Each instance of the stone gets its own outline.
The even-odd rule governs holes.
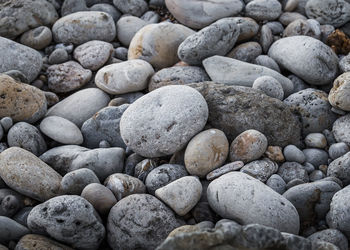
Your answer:
[[[309,236],[308,239],[312,241],[313,242],[324,241],[329,242],[337,246],[341,250],[347,250],[348,248],[348,241],[344,234],[339,231],[340,230],[334,229],[324,229],[326,230],[319,231]]]
[[[285,192],[286,188],[286,184],[285,182],[280,175],[276,174],[272,174],[269,179],[266,181],[266,185],[268,186],[276,192],[280,194],[283,194]]]
[[[42,135],[38,129],[32,125],[24,122],[19,122],[12,126],[8,132],[7,137],[7,142],[10,147],[20,147],[32,153],[37,156],[41,155],[43,153],[47,150],[47,145]]]
[[[210,129],[201,132],[191,139],[186,148],[184,158],[186,169],[191,175],[195,175],[201,177],[205,177],[208,173],[217,168],[223,165],[228,155],[229,149],[229,143],[225,135],[222,131],[215,129]]]
[[[121,16],[123,14],[120,11],[115,8],[112,4],[106,3],[98,3],[91,6],[90,11],[99,11],[104,12],[110,14],[115,22],[117,22]]]
[[[307,20],[307,16],[306,18],[304,15],[297,12],[285,12],[281,14],[278,20],[279,20],[279,22],[285,26],[287,26],[294,21],[299,19],[306,20]]]
[[[350,55],[346,55],[348,56],[344,56],[339,62],[339,67],[342,73],[343,72],[349,72],[350,70]]]
[[[280,163],[285,161],[285,158],[282,151],[282,148],[278,146],[268,146],[267,149],[264,154],[266,157],[273,161]]]
[[[350,139],[348,131],[349,131],[350,127],[350,115],[344,115],[339,118],[333,123],[333,127],[332,131],[337,142],[343,142],[347,144],[348,145],[350,145]]]
[[[57,48],[51,53],[48,59],[48,62],[53,65],[53,64],[61,64],[67,62],[69,59],[69,55],[66,49],[62,48]],[[69,67],[65,70],[69,72]],[[58,65],[54,65],[57,69]],[[75,64],[71,65],[74,66],[74,65]],[[64,71],[63,74],[65,73]],[[70,64],[72,64],[71,62]],[[62,69],[62,66],[61,67]]]
[[[98,87],[108,93],[113,95],[118,94],[123,94],[138,91],[144,90],[148,86],[148,82],[150,78],[154,73],[154,69],[152,68],[151,64],[146,61],[138,59],[134,59],[119,63],[107,65],[100,69],[97,73],[95,77],[95,82]]]
[[[283,25],[278,21],[271,21],[266,23],[266,26],[269,27],[273,35],[281,35],[282,32],[283,34],[284,29]],[[291,0],[293,1],[295,0]]]
[[[277,63],[270,57],[266,55],[259,55],[259,56],[255,58],[254,63],[258,65],[266,67],[276,71],[279,73],[280,73],[280,69]]]
[[[139,30],[148,24],[150,24],[138,17],[134,16],[124,16],[120,18],[116,24],[117,34],[118,39],[123,45],[128,46],[129,46],[132,39]]]
[[[295,179],[300,179],[305,182],[308,182],[309,180],[308,174],[307,172],[302,165],[296,162],[284,162],[279,168],[277,174],[281,176],[286,183],[287,183]]]
[[[142,0],[113,0],[113,4],[117,7],[118,11],[119,9],[122,13],[126,14],[130,14],[134,16],[140,17],[143,14],[148,10],[148,6],[146,1]]]
[[[65,16],[76,12],[83,11],[89,11],[89,9],[86,4],[85,0],[66,0],[62,3],[61,10],[61,16]]]
[[[141,17],[141,19],[147,22],[148,23],[158,23],[160,20],[160,15],[155,11],[150,10],[150,11],[145,12]],[[164,2],[163,7],[165,4]]]
[[[300,123],[290,111],[288,107],[280,101],[274,98],[269,97],[254,89],[238,86],[226,86],[221,84],[217,84],[213,82],[205,82],[190,84],[189,86],[193,87],[199,91],[204,97],[209,106],[209,114],[208,123],[212,126],[224,132],[230,142],[241,133],[249,129],[253,129],[261,132],[266,136],[270,145],[284,146],[290,144],[299,144]]]
[[[185,85],[191,83],[201,82],[205,81],[209,81],[210,79],[206,72],[201,67],[193,66],[172,66],[174,67],[165,68],[156,72],[149,81],[148,88],[149,91],[152,91],[158,88],[169,85]]]
[[[259,43],[255,42],[248,42],[238,45],[231,50],[226,56],[229,57],[242,61],[250,63],[254,61],[256,57],[260,56],[262,52],[262,49]]]
[[[265,158],[263,159],[250,162],[242,167],[239,172],[242,172],[251,176],[265,183],[269,178],[270,177],[277,172],[278,168],[278,164],[270,160],[270,159]]]
[[[30,30],[26,32],[21,35],[20,40],[21,44],[25,45],[34,49],[39,50],[43,49],[46,47],[51,43],[52,39],[52,33],[50,29],[48,27],[44,26],[40,26],[38,27]]]
[[[69,61],[62,64],[52,65],[47,69],[48,81],[48,86],[50,90],[56,93],[64,93],[73,91],[78,89],[85,85],[91,79],[92,75],[91,71],[83,68],[80,64],[74,61]]]
[[[320,170],[313,170],[315,171],[311,172],[309,176],[310,182],[314,182],[318,180],[322,180],[325,176],[325,174]]]
[[[146,178],[145,183],[147,190],[150,194],[154,195],[156,190],[161,188],[178,179],[188,175],[188,174],[185,167],[181,165],[173,164],[164,164],[150,171]]]
[[[326,85],[333,81],[337,74],[338,63],[338,59],[336,55],[332,50],[332,49],[320,41],[311,37],[305,36],[293,36],[280,39],[274,43],[272,45],[269,50],[268,55],[276,61],[279,65],[279,66],[288,70],[301,78],[310,84],[317,85]]]
[[[140,248],[147,249],[155,249],[167,236],[172,230],[184,224],[182,220],[176,218],[173,212],[163,203],[153,196],[146,194],[133,194],[119,201],[111,210],[109,214],[107,223],[108,237],[108,242],[112,249],[135,249]]]
[[[192,1],[180,0],[165,0],[166,7],[176,19],[181,23],[191,28],[197,29],[201,29],[218,20],[225,17],[237,16],[237,14],[241,12],[244,6],[242,2],[238,0],[227,0],[221,1],[215,0],[210,2],[191,0]]]
[[[27,234],[21,238],[16,246],[16,250],[20,250],[39,249],[56,249],[69,250],[73,250],[73,249],[69,247],[51,239],[41,235],[33,234]]]
[[[110,100],[109,96],[101,90],[97,88],[88,88],[76,92],[58,103],[49,109],[46,115],[49,116],[58,116],[66,119],[72,122],[79,127],[88,119],[94,115],[98,111],[107,105]]]
[[[303,152],[306,158],[306,162],[308,162],[310,163],[317,168],[318,167],[321,165],[327,165],[328,163],[328,153],[325,151],[320,149],[314,148],[307,148],[309,149],[304,149]]]
[[[112,191],[103,185],[102,185],[98,183],[91,183],[84,188],[81,194],[81,196],[91,203],[95,209],[99,212],[100,215],[108,215],[108,214],[110,210],[117,202],[117,200]]]
[[[183,42],[186,38],[194,33],[191,29],[179,24],[173,24],[169,22],[165,22],[157,24],[150,24],[145,26],[139,30],[131,40],[128,52],[128,60],[133,59],[140,59],[144,60],[148,62],[157,70],[171,66],[177,63],[179,60],[177,53],[179,45]]]
[[[56,21],[52,28],[52,31],[54,39],[57,43],[72,43],[78,45],[94,40],[99,40],[109,42],[115,39],[116,34],[116,30],[113,18],[108,14],[104,12],[96,11],[80,11],[68,15],[63,17]]]
[[[168,86],[152,91],[131,104],[121,117],[120,126],[121,135],[126,145],[131,148],[134,152],[146,157],[154,157],[170,155],[183,148],[192,137],[203,129],[208,117],[208,107],[206,102],[202,95],[197,91],[187,86],[179,86]]]
[[[28,217],[28,225],[32,232],[41,234],[46,233],[51,237],[56,240],[64,242],[70,245],[74,248],[85,249],[97,249],[105,236],[105,229],[98,214],[95,211],[92,205],[85,199],[79,196],[73,195],[61,195],[63,196],[56,197],[34,207]]]
[[[320,39],[321,37],[321,32],[320,25],[318,22],[312,19],[305,20],[301,19],[297,19],[290,23],[286,28],[283,33],[283,37],[298,36],[308,36],[312,37],[316,39]],[[315,21],[315,25],[310,21]]]
[[[175,211],[177,215],[183,216],[189,212],[199,201],[202,193],[202,185],[199,180],[199,179],[193,176],[185,176],[173,181],[170,183],[160,188],[155,191],[155,196],[166,204]]]
[[[260,32],[260,43],[262,47],[263,52],[266,53],[267,53],[271,45],[274,41],[274,38],[271,30],[267,25],[263,25]]]
[[[321,133],[309,133],[305,138],[305,143],[307,147],[314,148],[321,148],[321,149],[326,147],[327,145],[327,141],[325,136]]]
[[[23,149],[16,147],[11,147],[0,154],[0,175],[6,184],[8,186],[19,193],[40,201],[44,201],[61,194],[60,185],[62,177],[48,165],[31,153]]]
[[[100,183],[99,179],[93,171],[87,168],[82,168],[70,172],[68,173],[64,176],[63,177],[61,181],[61,187],[64,194],[75,195],[80,195],[84,188],[88,185],[92,183]]]
[[[30,230],[22,225],[18,223],[10,218],[4,216],[0,216],[0,242],[7,242],[13,240],[18,240],[23,236],[30,233]]]
[[[78,46],[74,51],[73,56],[84,68],[94,71],[96,71],[102,67],[110,58],[113,52],[113,48],[112,44],[102,41],[92,40],[94,41],[90,41]]]
[[[10,2],[6,1],[0,1],[0,36],[5,37],[12,39],[16,38],[19,35],[31,29],[41,26],[52,26],[57,19],[58,19],[58,15],[53,5],[47,1],[43,0],[37,0],[29,2],[25,0],[15,0]]]
[[[11,218],[25,206],[24,201],[24,197],[20,194],[16,192],[11,189],[5,188],[1,189],[0,190],[0,216],[5,216]]]
[[[226,164],[225,165],[214,170],[207,174],[206,178],[209,182],[210,181],[219,177],[229,172],[240,170],[244,165],[245,164],[241,161],[236,161],[234,162],[233,162]]]
[[[114,56],[118,59],[123,60],[121,61],[126,61],[127,59],[128,53],[128,49],[124,47],[119,47],[115,49],[114,52]]]
[[[327,171],[327,176],[331,176],[339,178],[345,186],[350,184],[350,173],[349,169],[350,159],[350,154],[349,152],[345,154],[336,159],[329,164]]]
[[[337,77],[334,82],[333,85],[332,89],[330,91],[328,98],[331,105],[336,108],[346,111],[350,111],[350,103],[348,99],[347,101],[347,97],[350,93],[349,91],[350,79],[350,72],[346,72]]]
[[[204,59],[216,55],[226,55],[234,46],[239,35],[240,30],[235,19],[233,18],[223,18],[208,26],[204,28],[196,33],[189,36],[179,45],[178,50],[178,57],[183,61],[191,65],[200,65]]]
[[[237,85],[242,86],[251,87],[256,79],[262,76],[269,76],[273,77],[281,84],[284,91],[285,96],[291,95],[293,88],[293,83],[287,78],[283,76],[279,73],[266,67],[257,65],[251,64],[227,57],[217,56],[213,56],[208,58],[203,61],[203,65],[206,71],[210,77],[213,81],[227,85]]]
[[[290,107],[294,114],[300,117],[302,123],[303,131],[302,131],[304,136],[310,133],[316,133],[321,132],[325,129],[330,128],[337,117],[331,110],[331,106],[328,101],[327,93],[323,91],[311,88],[307,88],[309,89],[302,90],[291,95],[284,100],[284,103]]]
[[[350,149],[347,144],[343,142],[338,142],[340,143],[335,143],[330,146],[328,151],[330,158],[332,158],[334,160],[342,156],[348,152],[350,151]]]
[[[136,165],[134,169],[134,177],[136,177],[142,181],[144,184],[149,173],[153,170],[158,167],[158,163],[154,160],[150,159],[145,159],[143,160],[137,164]]]
[[[274,191],[258,180],[246,174],[239,172],[231,172],[220,177],[214,180],[209,184],[207,192],[208,200],[210,205],[221,217],[234,220],[241,224],[246,224],[255,223],[275,228],[283,232],[298,234],[299,230],[299,216],[296,209],[289,201],[279,194]]]
[[[289,145],[285,147],[283,151],[284,156],[287,162],[296,162],[302,164],[306,161],[306,158],[303,152],[304,151],[302,151],[294,145]]]
[[[17,70],[24,74],[25,78],[26,77],[30,83],[37,77],[42,67],[43,63],[42,58],[39,52],[31,48],[2,37],[0,37],[0,73],[6,72],[12,70]]]
[[[284,94],[283,88],[281,84],[274,78],[269,76],[260,76],[262,77],[258,77],[254,82],[252,86],[252,88],[261,90],[262,92],[271,97],[281,100],[283,100]]]
[[[84,145],[89,148],[97,148],[100,142],[104,140],[108,142],[110,146],[115,147],[120,147],[125,149],[126,146],[120,134],[120,128],[119,124],[122,115],[128,107],[128,104],[124,104],[119,106],[113,107],[115,106],[106,107],[97,112],[93,117],[85,121],[82,126],[81,129],[84,139]]]
[[[258,34],[259,28],[259,24],[253,19],[249,17],[234,17],[240,30],[240,31],[239,35],[237,39],[237,42],[247,41],[254,37]]]
[[[79,145],[83,143],[83,138],[82,134],[80,130],[75,124],[68,120],[64,118],[57,116],[48,116],[41,121],[40,125],[40,129],[42,133],[54,140],[60,143],[65,144],[75,145]]]
[[[146,187],[144,183],[140,180],[139,179],[126,174],[118,173],[114,174],[113,174],[106,178],[105,183],[104,181],[105,186],[111,190],[118,201],[121,200],[126,197],[133,194],[141,194],[146,193]]]
[[[265,21],[274,20],[278,18],[282,12],[282,7],[280,3],[276,0],[253,0],[248,3],[245,8],[245,15],[254,19],[254,20],[261,21]]]

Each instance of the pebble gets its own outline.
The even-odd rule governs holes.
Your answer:
[[[240,30],[239,37],[238,35],[237,42],[242,42],[247,41],[257,35],[259,30],[259,24],[253,19],[249,17],[234,17]]]
[[[205,177],[208,173],[217,168],[223,165],[228,155],[229,149],[229,143],[224,133],[217,129],[210,129],[201,132],[191,139],[186,148],[184,158],[186,169],[191,175],[195,175],[201,177]]]
[[[340,143],[335,143],[330,146],[328,151],[330,158],[332,158],[334,160],[342,156],[348,152],[350,151],[350,149],[347,144],[343,142],[338,142]]]
[[[11,218],[12,217],[22,208],[24,207],[24,200],[23,196],[16,192],[11,189],[5,188],[1,189],[0,190],[0,216],[6,216]]]
[[[112,106],[106,107],[97,112],[93,117],[85,121],[82,126],[81,129],[84,139],[84,145],[89,148],[98,148],[101,141],[106,141],[110,146],[115,147],[120,147],[125,149],[126,146],[120,134],[120,128],[119,124],[122,115],[129,106],[128,104],[123,104],[119,106]]]
[[[285,158],[282,151],[282,148],[278,146],[268,146],[267,149],[264,154],[266,157],[273,161],[280,163],[285,161]]]
[[[138,91],[144,90],[148,86],[148,82],[150,78],[154,73],[154,69],[152,68],[151,64],[146,61],[138,59],[134,59],[119,63],[109,65],[105,66],[98,71],[95,77],[95,82],[98,87],[108,93],[113,95],[118,94],[123,94]]]
[[[285,12],[281,14],[278,20],[279,20],[279,22],[285,26],[287,26],[294,21],[299,19],[306,20],[307,20],[307,16],[306,18],[304,15],[297,12]]]
[[[188,174],[185,167],[181,165],[175,164],[164,164],[150,171],[147,176],[145,180],[145,184],[148,192],[153,195],[154,195],[156,190],[163,187],[176,180],[183,177],[188,175]]]
[[[274,20],[278,18],[282,12],[282,7],[280,3],[276,0],[253,0],[248,3],[245,7],[245,15],[254,19],[258,21],[267,21]]]
[[[75,48],[73,55],[76,60],[85,68],[94,71],[96,71],[102,67],[110,58],[113,52],[113,48],[112,44],[102,41],[98,41],[94,40],[85,43]]]
[[[233,18],[223,18],[210,25],[206,27],[194,34],[189,36],[179,45],[178,50],[178,57],[183,61],[191,65],[200,65],[205,58],[216,55],[226,55],[234,46],[238,37],[240,30],[235,19]]]
[[[82,11],[88,11],[89,9],[86,5],[86,4],[85,0],[65,0],[61,5],[61,15],[64,16],[77,12]]]
[[[23,236],[30,233],[30,230],[22,225],[18,223],[10,218],[4,216],[0,216],[0,242],[7,242],[13,240],[18,240]]]
[[[174,213],[163,203],[153,196],[146,194],[133,194],[119,201],[111,210],[109,214],[107,223],[108,237],[108,242],[112,249],[133,249],[141,247],[145,249],[154,249],[163,242],[169,233],[174,229],[185,224],[182,220],[176,218]]]
[[[296,162],[284,162],[279,168],[277,174],[281,176],[286,183],[288,183],[291,181],[295,179],[299,179],[305,182],[309,182],[309,178],[308,174],[305,169],[302,165]]]
[[[142,0],[113,0],[113,4],[117,7],[118,11],[119,9],[122,13],[126,14],[130,14],[134,16],[140,17],[143,14],[148,10],[148,6],[146,1]]]
[[[305,181],[301,179],[297,178],[295,179],[294,179],[290,181],[286,184],[286,189],[288,190],[293,187],[298,185],[305,184]]]
[[[90,11],[99,11],[107,13],[112,16],[113,20],[116,22],[118,21],[122,14],[119,10],[116,9],[113,5],[105,3],[97,3],[99,4],[94,4],[94,5],[90,7]]]
[[[346,72],[337,77],[333,83],[333,86],[329,93],[329,94],[328,98],[331,105],[336,108],[346,111],[350,111],[350,102],[347,97],[350,93],[349,91],[350,81],[350,72]]]
[[[177,20],[181,23],[191,28],[196,29],[201,29],[218,20],[225,17],[237,16],[237,14],[241,12],[244,6],[243,1],[235,0],[214,0],[210,2],[205,2],[193,0],[165,0],[166,7]]]
[[[99,40],[109,42],[115,38],[116,34],[116,30],[113,18],[108,14],[104,12],[96,11],[79,11],[81,12],[76,12],[63,17],[56,21],[52,28],[52,31],[54,39],[57,43],[72,43],[78,45],[94,40]]]
[[[332,50],[332,49],[320,41],[311,37],[303,36],[294,36],[283,38],[273,43],[269,50],[268,55],[274,59],[280,66],[288,70],[301,78],[310,84],[317,85],[326,85],[333,81],[337,73],[338,63],[338,59],[336,55]]]
[[[48,59],[49,64],[53,65],[54,64],[59,64],[67,62],[69,59],[69,55],[67,51],[63,48],[57,48],[51,53]]]
[[[281,195],[274,191],[258,180],[246,174],[239,172],[231,172],[220,177],[212,181],[209,185],[207,192],[208,200],[211,207],[222,217],[228,219],[234,219],[241,224],[246,224],[255,223],[275,228],[282,231],[297,234],[299,231],[299,216],[297,211],[291,203]]]
[[[97,88],[88,88],[76,92],[72,94],[49,109],[46,115],[49,116],[58,116],[66,119],[72,122],[79,127],[88,119],[94,115],[98,111],[102,108],[106,106],[110,100],[109,96],[101,90]]]
[[[283,151],[284,156],[287,162],[297,162],[302,164],[303,163],[306,161],[306,158],[304,154],[300,149],[293,145],[289,145],[285,147]]]
[[[267,22],[266,25],[267,26],[269,27],[273,35],[281,35],[283,33],[284,29],[283,25],[278,21],[269,21],[271,22]]]
[[[283,194],[285,192],[286,188],[286,184],[285,182],[280,175],[276,174],[272,174],[269,179],[266,181],[266,185],[275,191],[280,194]]]
[[[50,116],[43,119],[40,124],[40,129],[42,133],[54,140],[60,143],[65,144],[75,145],[79,145],[83,143],[83,138],[82,134],[80,130],[75,124],[68,120],[64,118],[57,116]]]
[[[21,72],[25,76],[29,82],[32,82],[38,75],[42,67],[43,63],[42,58],[39,52],[31,48],[2,37],[0,37],[0,73],[6,72],[12,70],[17,70]]]
[[[270,76],[260,76],[262,77],[258,77],[254,82],[252,86],[252,88],[261,90],[262,92],[271,97],[281,100],[283,100],[284,94],[283,88],[281,84],[274,78]]]
[[[208,107],[206,101],[200,93],[192,88],[185,86],[166,86],[148,93],[130,105],[121,117],[120,126],[121,135],[126,145],[131,148],[134,152],[146,157],[154,157],[170,155],[183,148],[192,137],[203,129],[208,117]]]
[[[64,176],[63,177],[61,181],[61,187],[64,193],[64,194],[75,195],[80,195],[84,188],[88,185],[92,183],[100,183],[99,179],[93,171],[87,168],[82,168],[70,172],[68,173]]]
[[[332,131],[337,142],[344,142],[348,144],[349,146],[350,140],[349,134],[348,132],[350,129],[350,115],[344,115],[339,118],[333,123],[333,127]]]
[[[62,64],[58,64],[50,66],[47,70],[48,78],[48,88],[52,91],[56,93],[65,93],[73,91],[78,89],[85,85],[90,80],[92,76],[92,72],[88,69],[84,69],[80,64],[74,61],[69,61]]]
[[[58,95],[52,92],[45,91],[45,93],[44,91],[45,97],[47,101],[47,106],[50,107],[51,107],[59,102],[59,99]]]
[[[350,55],[346,55],[348,56],[344,56],[339,62],[339,67],[342,73],[343,72],[349,72],[350,70]]]
[[[280,69],[277,63],[270,57],[266,55],[258,55],[260,56],[256,57],[253,63],[259,65],[263,66],[276,71],[276,72],[280,73]]]
[[[124,47],[119,47],[115,49],[114,52],[114,56],[119,59],[123,61],[126,61],[127,59],[128,53],[128,49]]]
[[[99,217],[95,212],[93,206],[86,200],[80,196],[72,195],[63,195],[51,199],[34,207],[27,218],[29,228],[34,232],[41,234],[46,233],[54,239],[70,245],[74,248],[85,249],[97,249],[105,236],[105,229]]]
[[[341,250],[347,250],[348,248],[348,241],[344,234],[338,230],[336,229],[324,229],[326,230],[319,231],[309,236],[308,239],[312,241],[313,242],[324,241],[329,242],[337,246]]]
[[[327,141],[325,136],[321,133],[309,133],[305,138],[305,143],[307,147],[312,148],[320,148],[322,149],[327,147]]]
[[[325,174],[320,170],[314,170],[314,171],[310,173],[309,178],[311,182],[315,182],[315,181],[323,179],[325,176]]]
[[[86,200],[92,204],[94,208],[98,211],[100,215],[108,215],[108,214],[110,210],[117,202],[116,198],[110,189],[98,183],[91,183],[84,188],[81,194],[81,197],[85,198]]]
[[[144,183],[140,180],[127,174],[118,173],[110,175],[104,182],[104,185],[113,192],[114,195],[117,199],[119,201],[128,196],[134,194],[141,194],[146,193],[146,187]]]
[[[202,185],[198,178],[191,176],[186,176],[175,180],[165,186],[158,188],[155,192],[155,196],[166,204],[175,211],[177,215],[183,216],[189,212],[199,201],[202,193]]]
[[[32,234],[27,234],[21,238],[16,246],[16,250],[40,249],[56,249],[73,250],[73,249],[69,247],[42,235]]]
[[[62,177],[53,169],[38,158],[33,154],[25,150],[18,147],[12,147],[2,152],[0,156],[0,176],[9,187],[22,194],[40,201],[44,201],[61,194],[60,188],[60,184]]]
[[[278,164],[274,162],[267,158],[250,162],[240,169],[240,173],[241,172],[245,173],[265,183],[268,179],[268,178],[278,171]]]
[[[118,40],[125,46],[129,46],[132,39],[139,30],[148,24],[150,24],[138,17],[134,16],[124,16],[120,18],[116,24],[117,34]]]
[[[172,66],[178,62],[179,60],[177,53],[179,45],[183,42],[186,38],[194,33],[191,29],[179,24],[174,24],[167,22],[156,24],[151,24],[147,25],[139,30],[131,40],[128,52],[128,59],[140,59],[144,60],[148,62],[156,69],[161,69],[167,67]]]
[[[47,149],[47,145],[42,135],[38,129],[34,126],[25,122],[18,122],[9,129],[7,136],[7,142],[10,147],[20,147],[32,153],[37,156],[43,154]]]
[[[312,19],[305,20],[301,19],[298,19],[288,24],[283,33],[283,37],[300,36],[308,36],[312,37],[316,39],[320,39],[321,35],[320,24],[316,21]],[[309,21],[315,21],[316,23],[314,26],[312,22]]]
[[[46,47],[51,43],[52,39],[52,34],[51,30],[47,27],[43,26],[40,26],[36,28],[28,31],[22,34],[20,38],[20,43],[27,46],[32,48],[38,50],[44,49]]]
[[[245,164],[241,161],[235,161],[230,163],[229,163],[210,172],[206,175],[206,179],[209,181],[210,181],[219,177],[229,172],[240,170],[244,165]]]
[[[29,82],[27,78],[21,71],[17,70],[10,70],[3,73],[3,74],[7,75],[14,79],[15,81],[25,83],[29,83]],[[33,87],[35,80],[33,83],[31,83]]]
[[[260,42],[262,49],[263,52],[266,53],[267,53],[270,47],[274,40],[272,31],[271,30],[267,25],[263,25],[260,32]]]
[[[327,165],[328,163],[328,153],[324,150],[319,149],[315,148],[306,148],[308,149],[304,149],[303,152],[306,158],[306,161],[310,163],[317,168],[318,166],[323,165]]]
[[[350,154],[349,152],[339,157],[330,163],[327,170],[327,176],[331,176],[336,177],[342,181],[342,182],[345,186],[350,184],[350,171],[348,167],[349,162],[350,158]]]
[[[149,173],[156,168],[157,168],[157,162],[151,159],[145,159],[143,160],[137,164],[136,165],[134,169],[134,177],[136,177],[145,183],[145,181]]]
[[[250,63],[254,61],[256,57],[260,56],[262,52],[262,49],[259,43],[255,42],[245,42],[247,43],[243,43],[233,48],[226,56],[232,58],[242,61]]]

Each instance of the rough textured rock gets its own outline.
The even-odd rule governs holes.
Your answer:
[[[278,18],[282,12],[282,6],[279,1],[275,0],[253,0],[248,3],[245,8],[245,15],[254,19],[258,21],[274,20]]]
[[[350,81],[350,72],[347,72],[337,77],[333,83],[333,85],[332,89],[331,89],[328,97],[329,101],[332,106],[345,111],[350,111],[350,100],[349,102],[348,97],[350,94],[350,87],[349,89]]]
[[[342,142],[346,143],[349,147],[350,143],[350,138],[349,134],[350,128],[350,115],[346,115],[339,118],[333,123],[333,127],[332,131],[335,139],[336,139],[337,142]]]
[[[327,176],[331,176],[336,177],[341,180],[344,185],[349,185],[350,183],[350,153],[347,153],[342,156],[336,159],[330,163],[327,169]]]
[[[148,6],[146,1],[142,0],[113,0],[113,4],[123,13],[126,14],[130,14],[134,16],[140,16],[143,14],[148,10]]]
[[[116,24],[117,34],[118,39],[123,45],[128,46],[129,46],[131,41],[134,36],[140,29],[150,23],[148,23],[140,18],[133,16],[124,16],[120,18]]]
[[[283,179],[287,184],[291,181],[297,179],[299,179],[305,182],[308,182],[309,180],[308,174],[304,167],[300,164],[296,162],[285,162],[279,167],[278,172],[278,173]]]
[[[21,35],[20,40],[21,44],[28,46],[37,50],[40,50],[46,47],[51,43],[52,39],[52,33],[50,29],[48,27],[44,26],[40,26],[38,27],[30,30],[26,32]]]
[[[7,242],[13,240],[18,240],[23,236],[31,232],[30,231],[30,230],[22,225],[18,223],[10,218],[4,216],[0,216],[0,242]],[[5,248],[5,250],[9,249]]]
[[[301,127],[299,122],[287,106],[277,99],[269,97],[256,90],[250,88],[237,86],[227,86],[212,82],[190,84],[189,86],[193,87],[199,91],[204,97],[208,104],[209,110],[209,115],[208,122],[214,127],[223,131],[230,142],[238,135],[248,129],[254,129],[259,131],[266,136],[270,145],[285,146],[289,144],[294,144],[298,145],[300,142],[300,135]]]
[[[35,234],[26,234],[26,235],[22,237],[16,246],[16,250],[20,250],[39,249],[48,249],[52,250],[56,249],[69,250],[73,250],[73,249],[69,247],[44,236]]]
[[[92,170],[86,168],[82,168],[70,172],[68,173],[62,178],[61,183],[61,187],[64,194],[76,195],[80,195],[84,188],[88,185],[92,183],[100,183],[99,179],[98,178]]]
[[[341,250],[347,250],[348,248],[348,241],[344,234],[339,231],[340,230],[334,229],[324,229],[326,230],[319,231],[309,236],[308,239],[309,239],[313,242],[324,241],[329,242],[337,246]]]
[[[277,172],[278,168],[278,164],[274,162],[267,158],[263,158],[265,159],[253,161],[247,164],[240,169],[240,171],[249,175],[261,181],[262,182],[266,182],[273,174]]]

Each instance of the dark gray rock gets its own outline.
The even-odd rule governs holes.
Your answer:
[[[3,243],[8,242],[12,240],[18,240],[23,236],[30,233],[30,230],[22,225],[18,223],[10,218],[4,216],[0,216],[0,242]]]
[[[279,1],[275,0],[253,0],[248,3],[245,8],[245,15],[254,19],[258,21],[274,20],[278,18],[282,12],[282,6]]]
[[[281,176],[277,174],[273,174],[266,182],[267,187],[268,186],[275,191],[280,194],[283,194],[285,192],[286,188],[286,184],[282,177]]]
[[[249,175],[263,182],[266,182],[269,178],[271,176],[278,171],[278,163],[274,162],[267,158],[265,158],[262,160],[253,161],[247,164],[242,168],[241,167],[240,171]]]
[[[146,1],[142,0],[113,0],[113,3],[117,8],[119,10],[124,14],[130,14],[134,16],[140,17],[143,14],[148,10],[148,6]]]
[[[302,164],[303,163],[306,161],[306,158],[304,154],[300,149],[293,145],[288,145],[283,149],[283,153],[286,161],[289,162],[297,162]]]
[[[335,139],[337,142],[343,142],[347,144],[349,147],[350,143],[350,134],[349,136],[350,128],[350,115],[344,115],[339,118],[333,123],[333,127],[332,131]]]
[[[39,50],[43,49],[49,45],[51,43],[52,39],[52,33],[50,29],[48,27],[44,26],[40,26],[38,27],[30,30],[21,35],[20,40],[21,43],[29,47]]]
[[[63,177],[61,181],[61,187],[63,191],[65,194],[76,195],[80,195],[84,188],[88,185],[92,183],[100,183],[100,182],[98,178],[92,170],[86,168],[82,168],[70,172],[68,173],[64,176]]]
[[[304,181],[304,182],[308,182],[309,180],[308,174],[304,167],[300,164],[296,162],[286,162],[282,164],[278,170],[278,175],[280,175],[286,183],[288,183],[293,180],[296,179],[300,179]]]
[[[349,185],[350,183],[350,151],[342,156],[336,159],[330,163],[327,169],[327,176],[331,176],[336,177],[342,181],[344,185]]]
[[[332,158],[334,160],[342,156],[348,152],[350,151],[350,150],[347,144],[343,142],[338,142],[340,143],[335,143],[330,146],[328,151],[330,158]]]

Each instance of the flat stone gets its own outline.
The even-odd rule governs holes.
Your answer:
[[[245,173],[261,181],[262,182],[266,182],[269,178],[270,177],[277,172],[278,168],[278,164],[274,162],[267,158],[250,162],[242,167],[239,171]]]
[[[349,169],[350,163],[350,153],[347,153],[342,156],[336,159],[330,163],[327,169],[327,176],[331,176],[336,177],[341,180],[344,185],[349,185],[350,183],[350,167]]]
[[[207,174],[206,177],[207,180],[210,181],[219,177],[229,172],[240,170],[244,165],[245,164],[241,161],[236,161],[234,162],[233,162],[226,164],[225,165],[214,170]]]
[[[113,4],[117,7],[118,11],[119,9],[122,13],[126,14],[130,14],[138,17],[145,13],[148,9],[148,5],[146,1],[142,0],[113,0]]]

